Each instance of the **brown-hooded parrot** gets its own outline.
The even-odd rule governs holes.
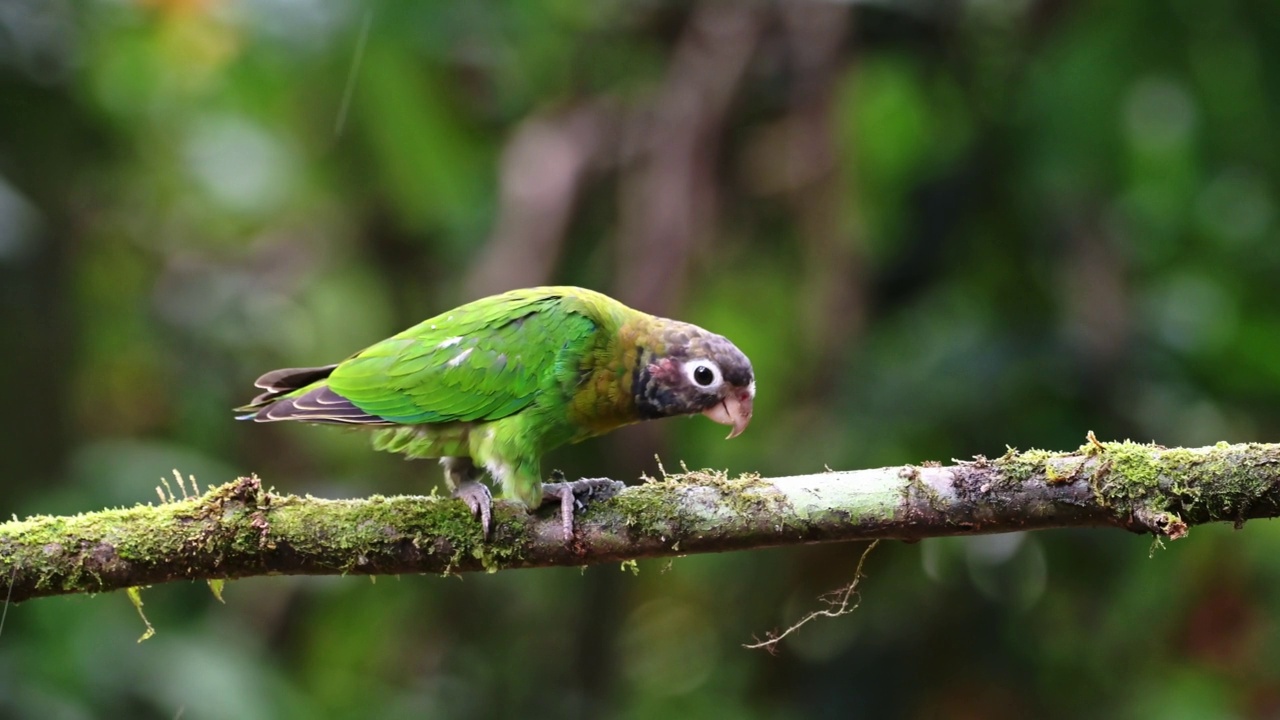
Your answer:
[[[645,314],[597,292],[575,287],[536,287],[479,299],[431,318],[330,366],[273,370],[254,383],[265,391],[240,409],[240,418],[260,422],[295,421],[365,427],[374,431],[374,448],[406,454],[409,458],[439,458],[453,496],[463,499],[480,520],[487,538],[491,529],[491,493],[478,479],[482,467],[501,485],[503,496],[517,499],[532,511],[546,499],[560,500],[566,540],[571,539],[575,493],[590,493],[611,481],[542,482],[541,459],[547,451],[644,420],[699,413],[731,427],[730,439],[743,431],[751,420],[755,386],[751,362],[730,340],[693,325]]]

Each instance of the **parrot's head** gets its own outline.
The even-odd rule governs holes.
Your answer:
[[[751,421],[755,391],[755,379],[750,361],[735,345],[724,337],[690,324],[669,321],[661,341],[644,353],[633,384],[634,398],[642,416],[649,418],[702,414],[718,423],[733,426],[728,438],[738,436]]]

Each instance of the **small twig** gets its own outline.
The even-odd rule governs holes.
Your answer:
[[[14,585],[21,562],[16,562],[10,576],[6,597],[4,603],[3,610],[0,610],[0,637],[2,635],[9,607],[11,603]]]
[[[742,645],[748,649],[763,649],[772,654],[776,654],[778,643],[806,624],[819,617],[835,618],[853,613],[859,606],[861,597],[858,591],[860,580],[865,576],[862,571],[868,556],[880,541],[876,540],[871,542],[863,552],[857,564],[853,579],[846,585],[841,588],[825,593],[818,598],[829,606],[825,609],[812,611],[782,632],[770,631],[766,633],[765,639]]]

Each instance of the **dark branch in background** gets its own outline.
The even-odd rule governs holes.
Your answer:
[[[591,176],[592,169],[600,163],[601,150],[615,140],[616,112],[606,102],[588,103],[554,114],[536,115],[521,122],[504,148],[500,171],[500,191],[498,221],[478,263],[468,280],[468,296],[479,297],[517,287],[547,284],[554,275],[582,186]]]
[[[627,488],[613,497],[594,500],[580,516],[575,542],[565,545],[553,508],[533,518],[508,502],[497,505],[493,540],[482,543],[478,526],[458,500],[432,497],[375,497],[359,500],[327,500],[270,493],[255,479],[239,479],[191,499],[63,517],[42,516],[0,524],[0,578],[10,578],[13,601],[58,594],[106,591],[183,579],[218,579],[270,574],[370,574],[444,573],[550,566],[567,566],[796,544],[883,538],[907,539],[1065,527],[1115,527],[1177,539],[1194,524],[1280,516],[1280,445],[1252,444],[1177,450],[1130,443],[1102,443],[1092,441],[1073,453],[1032,451],[944,466],[911,466],[777,478],[730,478],[714,473],[687,473]]]
[[[738,93],[763,26],[758,8],[750,3],[702,3],[695,8],[672,53],[666,78],[651,106],[640,109],[630,118],[621,183],[616,294],[623,302],[664,316],[680,305],[698,244],[706,244],[714,233],[717,218],[716,165],[722,152],[721,142],[732,101]]]
[[[790,3],[779,6],[796,79],[792,88],[791,109],[772,134],[780,138],[772,143],[775,169],[762,168],[752,174],[758,184],[763,177],[773,177],[792,207],[803,250],[806,282],[795,291],[804,296],[797,306],[802,309],[801,326],[806,347],[803,375],[808,381],[800,391],[808,398],[821,397],[850,366],[849,348],[864,329],[867,310],[867,268],[864,224],[861,211],[862,194],[853,185],[853,173],[841,172],[841,163],[848,163],[851,149],[838,143],[844,121],[838,100],[842,76],[851,76],[857,57],[844,58],[844,42],[852,24],[851,7],[836,3]]]

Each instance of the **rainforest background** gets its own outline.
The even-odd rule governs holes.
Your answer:
[[[780,475],[1003,454],[1007,446],[1074,449],[1086,435],[1184,445],[1280,440],[1280,6],[1269,0],[754,2],[595,1],[417,3],[394,0],[4,0],[0,19],[0,514],[70,513],[150,501],[174,468],[208,486],[252,472],[282,491],[337,497],[429,492],[439,468],[372,452],[364,436],[326,428],[258,426],[231,420],[264,369],[331,362],[416,321],[484,294],[541,283],[576,283],[728,335],[753,359],[760,384],[754,423],[741,440],[703,419],[654,422],[555,453],[548,467],[635,482],[664,465]],[[124,594],[44,599],[9,608],[0,641],[0,718],[608,717],[767,718],[1276,717],[1280,704],[1280,524],[1201,528],[1163,548],[1119,530],[1063,531],[881,545],[869,559],[858,612],[809,625],[771,655],[740,646],[815,609],[818,595],[850,581],[862,544],[791,548],[640,563],[638,575],[613,566],[450,577],[278,577],[229,582],[221,605],[203,583],[176,583],[143,591],[152,639]]]

